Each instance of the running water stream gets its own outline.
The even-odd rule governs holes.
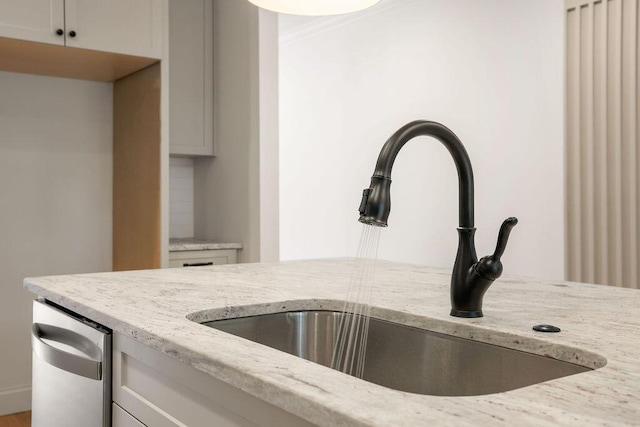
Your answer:
[[[362,233],[342,315],[338,326],[336,342],[332,360],[332,368],[359,378],[363,378],[370,314],[372,293],[379,241],[381,227],[367,225],[363,225]]]

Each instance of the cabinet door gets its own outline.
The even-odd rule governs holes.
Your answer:
[[[215,378],[193,368],[174,357],[170,357],[121,334],[115,333],[113,352],[113,401],[142,423],[152,427],[300,427],[313,427],[310,423],[294,415],[261,400]],[[131,425],[116,423],[118,415],[114,409],[114,427],[128,427]],[[135,423],[130,427],[138,427]]]
[[[162,58],[162,32],[163,0],[65,0],[66,33],[66,46],[75,47],[154,58]]]
[[[112,427],[147,427],[140,422],[135,418],[115,403],[112,403]]]
[[[64,31],[64,0],[2,0],[0,3],[0,36],[53,44],[64,45],[64,34],[59,35],[55,32],[59,29]]]
[[[169,116],[170,154],[189,155],[213,155],[213,2],[209,0],[181,0],[169,2]]]

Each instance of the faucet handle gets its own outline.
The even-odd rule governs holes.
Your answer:
[[[512,229],[518,222],[518,219],[515,217],[508,217],[503,223],[500,229],[497,242],[496,248],[493,255],[493,259],[498,262],[504,253],[509,236]]]
[[[500,229],[497,243],[495,251],[493,255],[485,256],[472,266],[473,271],[483,280],[487,280],[489,284],[498,278],[502,274],[503,268],[500,258],[504,253],[509,236],[512,229],[518,222],[517,218],[511,217],[504,221]]]

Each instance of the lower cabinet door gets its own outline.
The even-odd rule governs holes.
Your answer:
[[[114,402],[112,405],[112,427],[147,427],[127,412]]]
[[[312,424],[288,412],[208,375],[174,358],[150,348],[122,334],[114,333],[113,379],[112,396],[114,404],[113,427],[141,426],[140,421],[150,427],[312,427]],[[118,424],[121,413],[135,417],[134,424]],[[116,402],[120,411],[116,410]]]

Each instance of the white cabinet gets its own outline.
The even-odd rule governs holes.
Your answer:
[[[112,427],[147,427],[141,423],[130,414],[123,409],[118,405],[116,403],[112,403]]]
[[[162,58],[162,31],[163,1],[156,0],[65,0],[66,36],[66,45],[70,47],[76,47],[145,57]],[[76,35],[71,37],[73,31]]]
[[[0,5],[0,36],[19,39],[122,54],[152,58],[162,58],[163,0],[1,0]]]
[[[64,0],[1,0],[0,5],[0,36],[45,43],[64,45]]]
[[[196,266],[217,265],[237,263],[237,249],[219,249],[215,250],[183,251],[175,251],[169,252],[169,267],[189,267]]]
[[[307,427],[311,424],[294,415],[261,400],[159,352],[149,348],[125,336],[115,333],[113,339],[113,382],[112,389],[113,401],[138,421],[147,426],[160,427],[176,427],[181,426],[200,427],[254,427],[258,426],[277,427]],[[139,426],[136,424],[118,424],[114,415],[114,427]]]
[[[213,0],[181,0],[169,2],[169,126],[170,154],[179,155],[210,156],[214,154],[213,137]]]

